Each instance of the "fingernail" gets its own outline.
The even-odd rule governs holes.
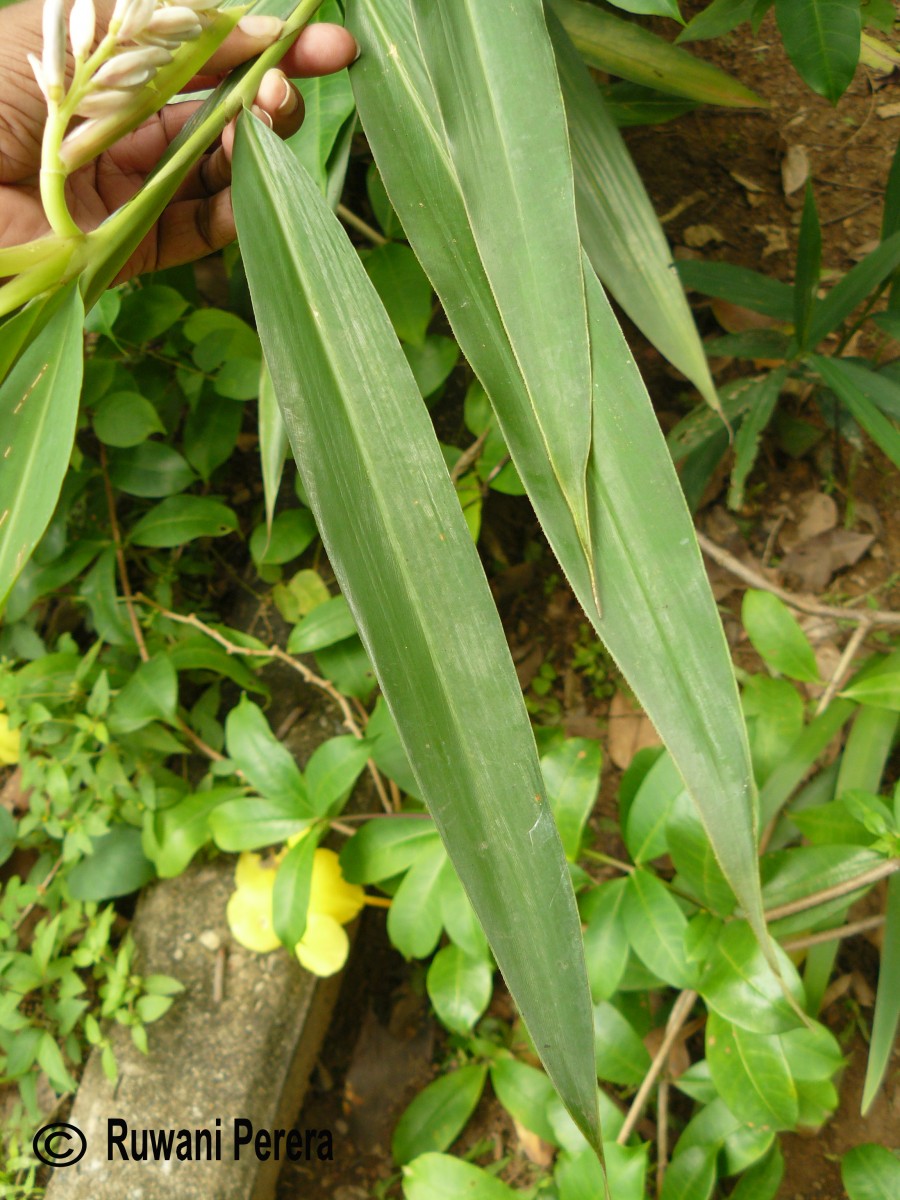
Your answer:
[[[259,105],[253,104],[250,111],[259,119],[271,129],[273,129],[273,120],[269,113],[262,109]]]
[[[351,64],[356,62],[359,59],[362,52],[362,47],[357,43],[356,53],[355,54]]]
[[[300,102],[300,96],[298,92],[290,82],[287,77],[282,74],[281,79],[283,87],[283,96],[277,108],[278,115],[287,116],[295,112]]]
[[[265,15],[251,15],[243,17],[236,26],[247,36],[259,41],[274,42],[280,36],[284,27],[284,22],[277,17]]]

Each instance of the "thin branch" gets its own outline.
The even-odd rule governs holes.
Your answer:
[[[660,1082],[658,1091],[657,1108],[657,1157],[656,1180],[657,1196],[662,1197],[666,1169],[668,1158],[668,1109],[670,1086],[668,1079],[663,1078]]]
[[[884,861],[857,876],[794,901],[766,911],[765,918],[769,922],[804,911],[864,888],[900,870],[900,857]]]
[[[847,938],[878,928],[884,925],[886,919],[884,915],[879,915],[846,924],[842,926],[824,930],[783,944],[782,948],[789,953],[802,950],[831,941]]]
[[[134,599],[155,609],[168,619],[195,628],[216,642],[230,655],[271,659],[276,658],[300,674],[304,681],[322,691],[337,704],[341,711],[345,728],[359,740],[364,740],[364,734],[356,720],[350,704],[331,682],[319,676],[299,660],[274,644],[267,648],[261,649],[240,646],[193,614],[180,614],[166,608],[139,592]],[[387,813],[393,810],[381,774],[373,760],[369,758],[367,766],[382,805]],[[363,710],[362,714],[363,720],[367,716]]]
[[[389,240],[342,203],[336,207],[336,213],[343,221],[365,237],[376,246],[386,245]]]
[[[618,1145],[625,1145],[636,1127],[657,1078],[665,1066],[672,1048],[697,998],[697,992],[689,989],[681,992],[674,1004],[669,1017],[664,1038],[638,1091],[633,1100],[625,1120],[616,1140]]]
[[[142,662],[148,662],[149,656],[134,606],[122,541],[117,519],[114,494],[108,472],[107,454],[105,445],[100,443],[100,463],[116,557],[122,591],[132,630]]]
[[[822,714],[834,698],[855,656],[871,629],[871,622],[864,619],[860,623],[849,639],[829,682],[818,703],[815,715],[818,716]]]
[[[479,457],[489,434],[491,426],[489,425],[476,439],[473,443],[464,450],[450,471],[451,480],[455,485],[465,472]]]
[[[828,617],[839,620],[864,622],[871,626],[878,625],[900,627],[900,613],[866,609],[858,612],[849,608],[825,605],[790,592],[772,583],[756,570],[747,566],[729,552],[698,531],[697,538],[703,552],[725,569],[751,587],[770,592],[778,597],[789,606],[812,615]]]

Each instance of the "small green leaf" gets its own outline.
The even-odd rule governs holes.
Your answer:
[[[138,890],[155,877],[154,866],[143,853],[140,829],[120,824],[112,828],[108,833],[93,841],[93,853],[70,870],[67,877],[69,891],[74,899],[100,901],[126,895]]]
[[[716,1148],[712,1146],[695,1146],[676,1154],[666,1171],[661,1200],[709,1200],[716,1181]]]
[[[493,973],[490,963],[484,958],[474,959],[459,947],[451,944],[440,949],[433,959],[426,976],[427,991],[438,1018],[448,1029],[461,1034],[470,1034],[490,1002],[493,986]]]
[[[116,338],[121,341],[138,345],[143,345],[160,337],[178,320],[188,306],[187,300],[175,289],[164,285],[151,284],[141,286],[122,296],[121,307],[114,326]]]
[[[356,623],[345,598],[341,596],[336,596],[319,605],[296,625],[289,638],[287,649],[290,654],[299,654],[321,650],[356,634]]]
[[[426,1153],[446,1150],[455,1140],[467,1123],[481,1097],[487,1073],[487,1066],[483,1064],[468,1064],[435,1080],[420,1092],[402,1114],[395,1128],[391,1145],[393,1159],[401,1166]]]
[[[267,799],[278,802],[290,802],[303,815],[314,816],[309,802],[306,787],[299,769],[291,754],[274,736],[261,710],[244,696],[238,706],[231,710],[226,721],[226,743],[229,756],[251,784]]]
[[[94,431],[99,440],[109,446],[127,448],[143,442],[153,433],[164,433],[165,429],[153,404],[138,393],[121,391],[104,396],[94,411],[93,420]]]
[[[734,922],[725,926],[710,954],[698,989],[709,1007],[730,1022],[752,1032],[765,1033],[785,1032],[798,1026],[799,1018],[785,996],[781,985],[766,960],[750,927],[745,922]],[[786,954],[776,944],[775,951],[782,977],[795,1000],[802,1008],[804,1001],[803,988],[795,967]]]
[[[713,0],[688,22],[676,39],[677,44],[720,37],[750,18],[759,0]]]
[[[171,723],[175,722],[178,698],[178,683],[176,671],[169,657],[162,653],[141,664],[116,697],[110,708],[109,725],[111,731],[120,734],[131,733],[158,719]]]
[[[311,756],[304,773],[311,808],[318,815],[324,816],[341,803],[350,792],[369,758],[371,752],[366,741],[347,735],[329,739],[317,748]]]
[[[695,969],[686,960],[683,947],[687,920],[671,893],[655,875],[645,870],[637,870],[628,878],[624,902],[624,917],[630,943],[639,957],[653,973],[677,988],[692,988],[695,983]]]
[[[541,757],[541,767],[547,789],[548,797],[567,858],[573,862],[580,852],[584,827],[593,809],[599,791],[602,751],[599,742],[583,738],[568,738],[558,747]]]
[[[496,1097],[509,1114],[524,1127],[552,1145],[558,1142],[547,1115],[549,1104],[557,1097],[552,1083],[544,1072],[513,1057],[499,1057],[491,1064],[490,1071],[491,1084]]]
[[[275,880],[273,895],[273,921],[275,933],[281,940],[284,946],[291,950],[301,941],[306,930],[313,865],[318,839],[314,834],[310,833],[293,846],[279,865]]]
[[[626,805],[623,826],[623,837],[633,860],[639,864],[649,861],[667,852],[666,831],[668,818],[678,797],[684,790],[684,784],[671,756],[664,752],[653,763],[637,790],[632,800]]]
[[[518,1194],[501,1181],[480,1168],[455,1157],[434,1153],[426,1153],[419,1156],[404,1168],[403,1188],[405,1200],[459,1200],[464,1197],[468,1200],[514,1200]]]
[[[841,1163],[842,1182],[851,1200],[895,1200],[900,1192],[900,1160],[884,1146],[872,1143],[856,1146],[844,1156]]]
[[[742,623],[753,646],[770,667],[792,678],[805,682],[818,682],[820,677],[812,647],[788,608],[778,597],[768,592],[751,589],[745,593],[742,608]]]
[[[196,480],[196,475],[182,455],[169,446],[156,442],[146,441],[134,447],[113,451],[109,457],[109,477],[115,487],[129,495],[150,498],[164,497],[182,491]]]
[[[157,505],[135,524],[130,534],[130,541],[136,545],[163,548],[178,546],[199,537],[219,537],[238,529],[237,516],[231,508],[207,497],[188,495],[168,497]]]
[[[427,334],[420,345],[408,344],[404,345],[404,352],[422,396],[427,400],[434,398],[455,368],[460,356],[459,348],[455,340],[440,334]]]
[[[210,816],[219,805],[235,797],[237,793],[234,788],[215,788],[208,791],[191,794],[173,806],[148,815],[153,823],[153,838],[144,833],[143,848],[161,878],[174,878],[184,871],[198,850],[211,839]]]
[[[629,944],[622,910],[627,880],[621,879],[601,884],[590,892],[582,902],[582,917],[586,924],[584,935],[585,956],[592,997],[596,1001],[607,999],[617,990],[626,966],[629,950]]]
[[[730,1200],[774,1200],[784,1174],[784,1159],[777,1141],[770,1152],[741,1176],[730,1196]]]
[[[264,524],[256,527],[250,539],[250,549],[254,562],[258,565],[278,565],[286,563],[302,554],[317,535],[315,520],[307,508],[298,507],[279,513],[272,522],[270,532]]]
[[[414,346],[422,346],[432,314],[432,291],[430,283],[412,250],[400,242],[377,247],[367,254],[362,262],[390,318],[398,337]]]
[[[368,820],[346,843],[340,855],[341,869],[348,882],[362,884],[377,883],[406,871],[417,861],[427,845],[439,846],[439,837],[431,820],[424,816],[418,817],[395,816]]]
[[[777,1035],[756,1034],[733,1025],[713,1012],[708,1017],[706,1032],[706,1055],[713,1081],[726,1104],[739,1119],[759,1127],[765,1131],[794,1128],[798,1115],[797,1093],[785,1054]]]
[[[215,808],[209,815],[209,827],[216,845],[224,851],[239,852],[281,843],[310,825],[312,821],[305,804],[300,804],[297,799],[285,798],[266,799],[253,797],[244,797],[237,800],[227,800]]]
[[[641,1083],[650,1065],[650,1056],[643,1042],[624,1015],[609,1002],[604,1001],[594,1007],[595,1054],[597,1073],[601,1080],[624,1085],[637,1085]]]
[[[688,260],[680,260],[675,265],[683,284],[704,294],[729,301],[783,322],[791,322],[794,317],[793,287],[755,271],[722,262],[703,262]]]
[[[440,899],[442,920],[447,934],[451,941],[473,958],[483,960],[491,958],[486,937],[470,901],[463,888],[455,872],[448,871],[443,874]]]
[[[444,846],[438,840],[421,850],[397,889],[388,913],[387,928],[391,941],[406,958],[425,958],[433,952],[440,938],[442,923],[440,896],[442,873],[451,869]]]

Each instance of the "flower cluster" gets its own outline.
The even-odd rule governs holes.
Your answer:
[[[134,106],[135,97],[157,76],[160,69],[169,65],[182,44],[198,39],[217,12],[217,0],[117,0],[107,31],[97,44],[95,0],[75,0],[68,20],[68,40],[74,59],[74,71],[70,86],[66,89],[67,35],[64,0],[45,0],[43,15],[43,50],[41,59],[29,54],[30,65],[51,110],[60,110],[67,122],[76,116],[86,120],[67,136],[65,146],[71,151],[71,143],[90,141],[100,119],[114,117]]]
[[[349,939],[343,927],[357,916],[365,904],[379,901],[366,895],[362,887],[347,882],[343,877],[337,855],[329,849],[317,848],[314,854],[305,934],[294,950],[302,967],[321,977],[333,975],[344,966],[349,952]],[[266,953],[278,947],[280,941],[274,930],[273,909],[273,894],[280,856],[266,863],[259,854],[245,852],[239,856],[235,876],[236,888],[227,905],[227,918],[232,934],[240,944],[258,953]]]

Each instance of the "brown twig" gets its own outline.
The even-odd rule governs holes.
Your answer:
[[[659,1075],[664,1068],[673,1045],[697,998],[697,992],[688,989],[681,992],[674,1004],[668,1020],[663,1040],[632,1102],[625,1120],[616,1140],[618,1145],[625,1145],[636,1127],[654,1084]]]
[[[105,444],[100,443],[100,463],[103,480],[121,587],[132,630],[141,660],[145,663],[150,659],[134,606],[122,541],[116,513],[115,500],[108,472],[108,462]]]
[[[491,428],[489,424],[469,447],[463,451],[450,471],[451,480],[455,485],[465,472],[479,457],[486,441]]]
[[[663,1078],[659,1085],[657,1103],[657,1158],[656,1179],[657,1197],[662,1197],[666,1169],[668,1157],[668,1108],[670,1085],[668,1079]]]
[[[386,245],[389,239],[385,237],[343,204],[339,204],[336,209],[336,213],[343,221],[365,237],[376,246]]]
[[[866,620],[862,620],[849,639],[846,646],[826,688],[818,702],[815,715],[820,716],[832,701],[853,661],[854,657],[870,631],[871,623]]]
[[[769,922],[804,911],[864,888],[900,870],[900,857],[885,861],[854,877],[843,882],[810,894],[798,900],[781,905],[766,911],[765,918]]]
[[[17,932],[28,918],[39,902],[39,897],[44,894],[55,876],[63,865],[63,858],[62,854],[53,865],[47,874],[38,886],[38,898],[26,906],[21,913],[12,928],[12,932]]]
[[[772,583],[761,574],[743,563],[729,552],[698,531],[697,538],[703,553],[751,587],[770,592],[795,609],[813,615],[848,621],[865,622],[871,627],[878,625],[900,627],[900,614],[883,610],[865,610],[858,612],[848,608],[826,605],[797,595]]]
[[[149,605],[174,622],[184,624],[196,629],[216,642],[230,655],[272,659],[277,659],[301,675],[304,681],[322,691],[337,704],[341,711],[345,728],[359,740],[364,740],[364,734],[358,723],[348,700],[327,680],[319,676],[299,660],[276,645],[261,649],[240,646],[193,614],[180,614],[165,608],[141,593],[137,593],[134,598],[138,602]],[[368,759],[367,766],[382,805],[387,812],[393,810],[381,775],[373,760]],[[362,718],[368,717],[363,709]]]
[[[782,947],[788,953],[802,950],[831,941],[847,938],[881,927],[886,921],[885,915],[878,915],[819,932],[793,941],[784,943]]]

